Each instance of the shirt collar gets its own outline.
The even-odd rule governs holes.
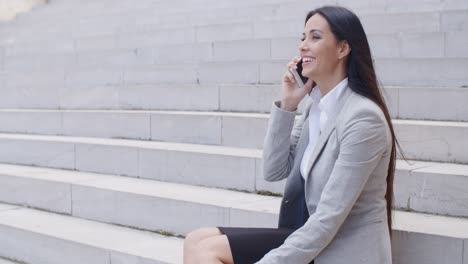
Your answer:
[[[311,99],[314,103],[318,103],[322,97],[322,95],[319,88],[318,87],[318,86],[313,88],[309,95]]]
[[[328,114],[332,113],[332,111],[336,104],[339,99],[348,85],[348,79],[347,77],[344,79],[325,95],[320,100],[318,107],[321,111],[325,111]]]

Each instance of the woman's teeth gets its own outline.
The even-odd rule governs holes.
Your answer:
[[[314,58],[303,58],[303,62],[310,62],[316,59]]]

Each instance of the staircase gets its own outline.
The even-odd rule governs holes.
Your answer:
[[[383,86],[398,138],[410,162],[398,160],[395,178],[395,194],[393,258],[395,264],[468,264],[468,92],[468,0],[417,0],[409,2],[400,0],[327,0],[315,1],[293,0],[191,0],[141,0],[137,2],[128,0],[52,0],[28,13],[19,14],[16,20],[0,23],[0,187],[0,255],[8,263],[49,264],[99,263],[130,264],[182,263],[183,236],[195,228],[206,226],[276,227],[284,182],[271,183],[263,180],[261,161],[263,143],[272,102],[279,98],[280,80],[287,62],[297,53],[307,11],[325,4],[337,4],[349,7],[361,18],[369,38],[379,78]]]

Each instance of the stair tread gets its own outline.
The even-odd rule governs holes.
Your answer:
[[[27,231],[95,247],[124,253],[156,260],[164,261],[170,263],[179,263],[182,258],[182,250],[183,240],[175,237],[168,237],[147,231],[143,231],[135,229],[92,221],[48,212],[16,206],[12,208],[0,211],[0,225]],[[2,208],[9,205],[0,204],[0,208]]]
[[[241,209],[248,209],[252,211],[279,213],[280,198],[271,196],[260,195],[218,188],[214,188],[159,181],[129,177],[125,177],[106,174],[93,173],[35,167],[0,164],[0,175],[6,175],[41,180],[58,182],[96,188],[133,194],[188,202],[223,207]]]
[[[146,196],[164,198],[162,199],[185,201],[194,203],[246,210],[253,212],[266,212],[275,214],[279,213],[280,202],[281,198],[223,189],[189,185],[128,177],[116,176],[107,174],[93,173],[36,167],[0,164],[0,174],[4,175],[49,181],[53,181],[90,187],[113,191],[123,192]],[[461,223],[468,223],[468,219],[453,217],[430,215],[421,213],[403,212],[397,218],[408,219],[396,224],[397,229],[406,231],[415,230],[424,230],[425,226],[416,224],[421,222],[427,222],[429,226],[435,225],[434,234],[445,234],[451,236],[455,236],[456,232],[450,228],[446,230],[439,224],[447,219],[456,226],[465,226]],[[445,173],[452,172],[463,176],[468,177],[468,165],[451,164],[444,164],[429,162],[417,162],[411,169],[419,168],[434,173]],[[6,205],[0,207],[0,211],[11,209],[11,205]],[[468,226],[466,232],[461,235],[468,237]],[[412,214],[416,214],[419,218],[412,218]],[[430,171],[434,166],[434,170]],[[429,216],[434,218],[426,218]]]
[[[269,118],[270,114],[266,113],[246,112],[237,112],[215,111],[206,111],[166,110],[130,110],[108,109],[40,109],[29,108],[25,109],[0,109],[0,113],[83,113],[116,114],[153,114],[170,115],[193,116],[210,116],[233,117],[256,118]],[[397,124],[414,125],[437,126],[462,127],[468,127],[468,122],[464,121],[446,121],[436,120],[414,119],[406,119],[392,118],[392,121]]]
[[[218,145],[211,145],[188,143],[180,143],[156,141],[125,139],[106,138],[86,137],[61,136],[53,135],[38,135],[14,133],[0,133],[0,139],[11,140],[25,140],[49,142],[53,142],[101,145],[127,147],[133,147],[147,149],[174,151],[209,154],[216,155],[233,156],[247,158],[262,158],[263,149],[259,149],[235,147],[230,147]],[[416,162],[417,166],[431,167],[438,166],[437,172],[442,173],[447,169],[459,171],[462,174],[466,174],[466,168],[468,168],[468,164],[449,163],[428,161],[410,160],[408,162]],[[401,166],[407,166],[402,168],[411,168],[411,165],[403,165],[403,160],[397,160],[397,163],[400,162]]]
[[[394,218],[394,224],[393,229],[410,232],[418,233],[422,233],[457,238],[464,239],[468,239],[468,219],[455,217],[434,215],[421,213],[399,211],[395,211]]]
[[[138,147],[148,149],[153,149],[174,151],[191,152],[219,155],[237,156],[255,158],[261,158],[262,151],[258,149],[251,149],[211,145],[180,143],[167,142],[147,141],[135,140],[101,138],[81,137],[59,136],[36,135],[20,134],[10,134],[0,133],[0,139],[19,140],[50,141],[68,143],[93,144],[114,146],[131,147]]]
[[[44,235],[91,246],[143,257],[176,263],[181,259],[183,239],[174,237],[166,237],[155,233],[82,219],[18,206],[14,207],[0,203],[0,225]],[[443,216],[439,216],[410,212],[394,211],[394,223],[393,230],[407,232],[427,234],[459,239],[468,239],[468,219]],[[6,206],[11,208],[1,210]],[[133,241],[129,245],[128,241]]]
[[[0,259],[0,264],[21,264],[18,262],[2,258],[1,256]]]

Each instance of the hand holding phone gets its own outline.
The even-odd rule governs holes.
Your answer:
[[[281,93],[281,109],[288,111],[293,111],[297,109],[298,105],[305,96],[310,92],[312,87],[309,86],[309,83],[315,84],[309,78],[302,76],[302,57],[296,56],[287,64],[286,71],[284,75],[283,74]],[[298,90],[297,86],[301,87]]]
[[[290,71],[293,75],[295,79],[297,84],[298,84],[299,88],[303,88],[305,84],[308,80],[308,78],[303,76],[302,73],[302,60],[301,60],[295,65],[297,66],[297,70],[293,68],[290,68]]]

